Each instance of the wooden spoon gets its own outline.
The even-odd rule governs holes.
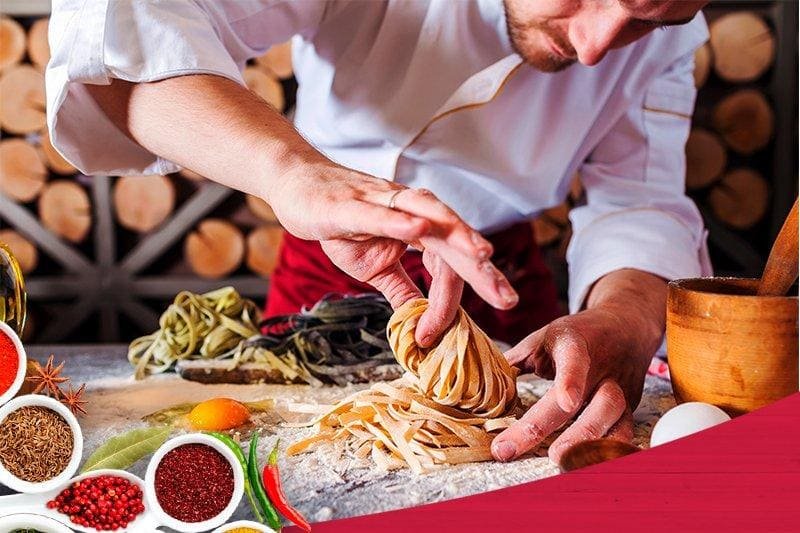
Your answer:
[[[640,451],[638,447],[628,443],[608,438],[599,439],[580,442],[570,448],[563,454],[559,465],[562,472],[567,472],[581,468],[601,463],[613,459],[625,456]]]
[[[782,296],[788,291],[798,277],[798,203],[797,198],[785,221],[772,248],[757,290],[757,295],[764,296]]]

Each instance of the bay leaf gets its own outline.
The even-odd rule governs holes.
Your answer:
[[[112,438],[96,449],[86,461],[80,473],[101,469],[127,469],[143,457],[156,451],[166,440],[172,431],[171,427],[162,426],[158,427],[135,429]]]

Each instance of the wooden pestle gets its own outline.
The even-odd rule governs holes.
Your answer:
[[[773,245],[757,290],[757,295],[764,296],[782,296],[787,292],[798,277],[798,203],[797,198],[785,221]]]

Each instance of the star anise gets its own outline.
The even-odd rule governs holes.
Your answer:
[[[34,385],[33,394],[38,394],[42,392],[55,398],[60,398],[62,394],[59,384],[68,381],[68,378],[60,375],[64,365],[64,361],[54,367],[54,355],[50,355],[44,368],[40,363],[34,361],[34,374],[25,379]]]
[[[76,415],[81,414],[85,415],[87,414],[83,406],[88,402],[82,398],[85,387],[85,384],[82,384],[77,391],[73,390],[72,384],[70,383],[66,392],[64,392],[61,401],[66,406]]]

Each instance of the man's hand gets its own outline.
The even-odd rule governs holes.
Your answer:
[[[640,271],[620,270],[606,276],[596,283],[588,299],[588,309],[574,315],[562,317],[530,335],[505,354],[510,363],[547,379],[554,379],[554,385],[522,418],[495,438],[492,445],[492,453],[497,460],[506,461],[513,459],[536,447],[547,437],[578,415],[574,422],[554,441],[549,450],[550,459],[557,463],[566,449],[578,442],[606,436],[626,441],[632,438],[633,422],[631,414],[641,398],[644,380],[650,359],[658,347],[663,333],[666,296],[666,283],[658,277]]]
[[[398,261],[408,244],[424,250],[424,264],[432,275],[431,305],[417,327],[417,339],[423,346],[432,343],[454,318],[465,279],[487,303],[504,310],[514,306],[519,298],[506,279],[490,262],[492,246],[430,192],[411,189],[337,165],[309,144],[279,112],[241,85],[215,75],[189,75],[148,83],[131,83],[114,79],[110,85],[86,85],[87,90],[106,114],[124,133],[149,151],[228,186],[262,198],[270,204],[286,230],[301,238],[322,241],[324,250],[341,269],[357,279],[372,284],[386,296],[395,307],[420,294]],[[393,209],[388,207],[393,196],[399,189]]]
[[[343,168],[330,167],[323,171],[296,175],[280,189],[272,192],[270,202],[279,219],[290,232],[304,238],[320,240],[324,251],[339,268],[360,281],[367,282],[383,293],[394,307],[422,295],[401,266],[400,259],[409,244],[423,251],[423,262],[433,278],[430,293],[431,306],[421,318],[416,335],[418,343],[423,346],[429,346],[453,320],[459,304],[465,279],[483,299],[498,308],[508,309],[517,303],[517,295],[504,276],[491,263],[492,246],[477,232],[464,223],[455,213],[427,190],[407,189],[399,185]],[[297,209],[297,198],[304,198],[303,209]],[[394,210],[387,206],[394,197]]]

